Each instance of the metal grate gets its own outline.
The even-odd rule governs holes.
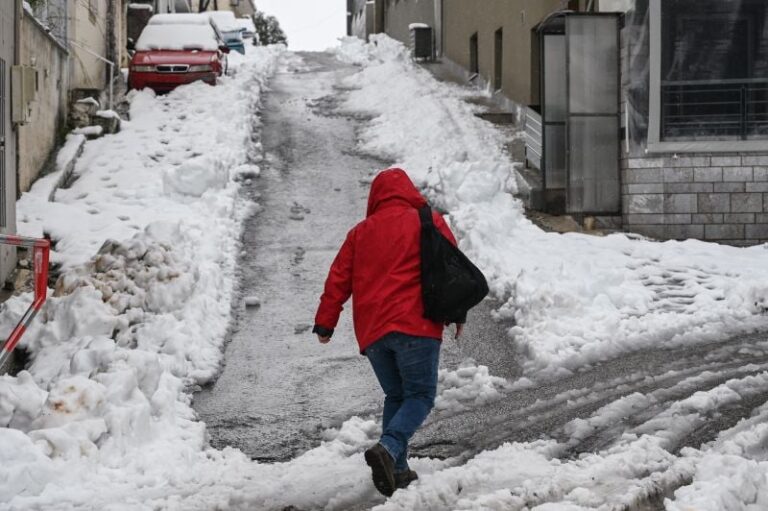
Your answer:
[[[662,85],[662,132],[665,140],[673,140],[677,138],[694,139],[716,139],[720,138],[741,139],[765,138],[768,134],[768,80],[713,80],[704,82],[668,82]]]
[[[156,71],[162,73],[186,73],[189,69],[189,65],[156,65]]]

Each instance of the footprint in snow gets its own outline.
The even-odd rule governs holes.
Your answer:
[[[297,335],[302,334],[310,330],[311,326],[312,325],[304,324],[299,324],[301,325],[296,325],[294,329],[294,333]]]
[[[309,209],[303,206],[298,203],[294,202],[294,203],[290,210],[291,212],[289,218],[293,220],[304,220],[304,215],[312,213]]]
[[[125,215],[119,215],[117,218],[122,221],[126,221],[130,220],[130,217]]]

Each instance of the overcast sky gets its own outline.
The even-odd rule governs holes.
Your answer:
[[[337,38],[344,36],[346,32],[346,0],[255,0],[256,8],[266,13],[277,17],[289,40],[289,46],[291,50],[324,50],[337,44]]]

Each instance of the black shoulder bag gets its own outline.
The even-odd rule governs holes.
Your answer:
[[[482,273],[462,252],[440,233],[433,223],[431,208],[427,205],[419,209],[421,228],[420,242],[421,246],[421,277],[424,317],[433,321],[443,323],[465,323],[468,310],[478,304],[489,292],[487,281]]]

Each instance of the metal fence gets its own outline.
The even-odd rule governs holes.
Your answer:
[[[696,139],[746,139],[762,137],[768,134],[768,80],[733,80],[670,82],[662,82],[662,135],[665,140],[673,140],[677,138]]]

